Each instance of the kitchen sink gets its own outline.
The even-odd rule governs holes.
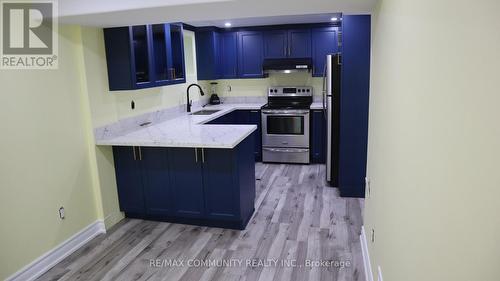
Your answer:
[[[201,110],[193,113],[190,114],[193,115],[210,115],[219,111],[221,110]]]

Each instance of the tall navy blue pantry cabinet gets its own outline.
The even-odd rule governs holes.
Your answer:
[[[134,147],[113,147],[117,183],[120,207],[127,217],[149,219],[183,223],[239,229],[244,229],[254,211],[255,193],[255,166],[253,137],[249,136],[233,149],[194,148]]]
[[[368,131],[369,93],[370,67],[370,44],[371,20],[369,15],[351,15],[343,17],[342,26],[342,60],[340,110],[340,124],[339,157],[338,162],[339,172],[338,183],[341,195],[345,197],[364,197],[365,193],[365,185]]]

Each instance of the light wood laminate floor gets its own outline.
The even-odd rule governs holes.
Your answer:
[[[333,280],[344,281],[365,280],[359,238],[362,222],[363,199],[340,199],[337,189],[324,186],[325,165],[285,165],[256,163],[256,212],[244,231],[129,219],[123,220],[104,235],[99,236],[58,264],[37,280],[182,280],[188,281],[203,280],[299,280]],[[202,260],[220,264],[196,266]],[[312,266],[307,266],[307,262],[317,262]],[[226,262],[226,266],[220,266],[222,261]],[[157,262],[156,266],[151,266],[151,262]],[[190,261],[192,266],[186,265]]]

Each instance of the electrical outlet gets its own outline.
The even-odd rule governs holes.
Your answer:
[[[374,243],[375,239],[375,231],[372,227],[371,232],[371,242]]]
[[[59,210],[59,216],[61,220],[65,219],[65,211],[64,207],[60,207]]]

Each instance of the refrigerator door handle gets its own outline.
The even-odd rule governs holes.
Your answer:
[[[326,120],[327,117],[326,114],[326,95],[327,95],[326,91],[326,87],[325,82],[326,82],[326,78],[327,62],[325,61],[324,69],[323,74],[322,88],[323,100],[322,99],[323,105],[323,114]],[[328,59],[328,56],[327,57]]]
[[[332,158],[332,141],[333,111],[332,105],[333,99],[332,84],[333,55],[327,55],[327,60],[325,64],[326,96],[326,104],[325,109],[326,107],[327,139],[327,150],[326,157],[327,155],[326,164],[326,179],[328,182],[332,181],[332,165],[333,167]]]

